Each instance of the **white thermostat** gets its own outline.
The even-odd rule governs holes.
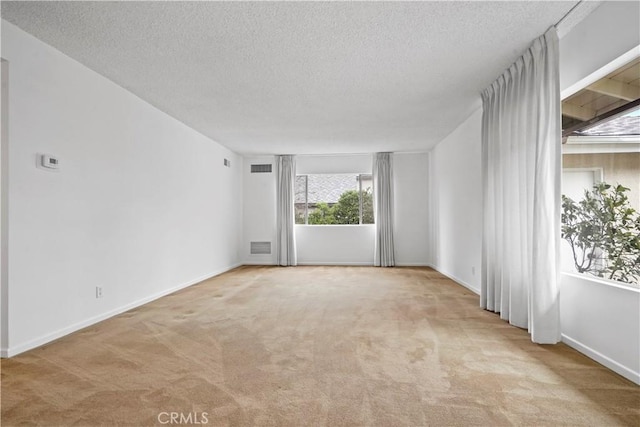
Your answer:
[[[40,157],[40,164],[43,168],[52,169],[59,169],[59,167],[60,163],[58,158],[51,155],[45,154],[41,154]]]

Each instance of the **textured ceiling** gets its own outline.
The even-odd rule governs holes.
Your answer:
[[[242,2],[1,2],[2,17],[96,71],[207,136],[240,153],[292,153],[296,154],[426,150],[446,136],[480,105],[479,94],[541,34],[565,15],[577,2]]]

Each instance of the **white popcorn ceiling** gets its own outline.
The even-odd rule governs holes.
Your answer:
[[[125,88],[156,107],[240,154],[305,154],[427,150],[448,135],[480,105],[480,93],[538,37],[576,5],[577,1],[541,2],[2,2],[2,17]]]

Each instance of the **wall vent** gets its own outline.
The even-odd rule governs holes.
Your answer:
[[[251,173],[271,173],[272,171],[272,164],[252,164],[251,167]]]
[[[224,161],[224,166],[229,167],[230,169],[231,165],[231,164],[230,160],[229,160],[225,158]]]
[[[271,242],[266,241],[268,242],[250,242],[250,254],[271,254]]]

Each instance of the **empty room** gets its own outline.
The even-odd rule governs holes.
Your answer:
[[[1,1],[0,291],[1,425],[132,426],[191,425],[234,426],[640,426],[640,2],[636,1],[569,1],[297,2],[245,1]]]

